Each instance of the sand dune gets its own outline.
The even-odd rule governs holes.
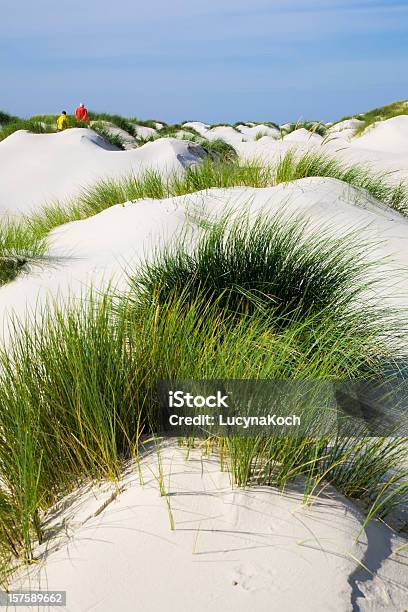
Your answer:
[[[202,459],[199,452],[193,453],[187,462],[185,451],[169,444],[161,454],[175,529],[170,530],[170,517],[165,498],[161,497],[154,476],[159,468],[154,452],[142,461],[144,487],[140,486],[135,465],[119,485],[124,489],[117,495],[108,487],[83,493],[79,499],[72,496],[66,509],[47,520],[58,534],[55,539],[38,550],[39,564],[20,575],[13,587],[59,589],[67,590],[67,611],[132,612],[139,603],[145,612],[155,612],[163,608],[180,612],[213,610],[234,611],[298,611],[300,606],[304,612],[352,610],[352,603],[358,603],[360,612],[392,610],[393,603],[402,602],[407,590],[407,579],[402,568],[394,568],[394,579],[398,577],[402,586],[397,587],[387,574],[389,568],[381,555],[390,545],[394,550],[400,542],[384,526],[376,525],[369,535],[363,533],[356,545],[362,517],[352,504],[332,489],[328,489],[308,507],[302,505],[302,495],[295,486],[284,495],[268,487],[255,487],[248,490],[232,490],[227,473],[221,473],[217,460]],[[382,565],[380,575],[368,580],[361,579],[358,573],[359,561],[371,567]],[[106,505],[102,514],[97,511]]]
[[[150,127],[137,125],[138,124],[134,124],[134,128],[136,133],[138,137],[146,139],[151,137],[157,135],[157,130],[161,128],[159,127],[156,129]],[[162,127],[162,126],[163,125],[159,124],[158,125]]]
[[[140,486],[133,464],[114,491],[107,482],[98,487],[80,489],[48,513],[46,519],[56,536],[37,549],[39,563],[16,574],[12,587],[66,589],[69,612],[132,610],[139,606],[148,612],[166,608],[181,612],[185,610],[278,611],[404,611],[408,597],[406,561],[392,554],[404,541],[379,522],[370,523],[356,543],[363,519],[355,506],[328,486],[307,508],[296,485],[282,494],[271,488],[232,489],[228,474],[221,472],[217,462],[192,452],[187,463],[183,451],[168,443],[162,457],[169,496],[161,498],[155,476],[158,467],[155,453],[148,453],[142,462],[145,486]],[[184,231],[194,244],[200,232],[199,218],[219,217],[228,211],[234,216],[248,210],[252,213],[301,215],[310,222],[308,231],[320,234],[324,229],[336,237],[353,230],[362,239],[378,245],[367,253],[367,261],[381,261],[375,272],[380,280],[375,290],[380,302],[400,308],[402,315],[408,306],[408,220],[366,193],[338,180],[312,177],[261,189],[240,187],[210,190],[162,200],[144,200],[119,204],[91,217],[57,227],[49,235],[46,257],[0,289],[0,339],[6,346],[13,333],[13,321],[40,321],[42,308],[51,301],[62,304],[88,295],[90,288],[127,287],[126,273],[153,257],[157,248],[174,243]],[[0,214],[18,216],[55,199],[68,199],[99,178],[117,177],[154,168],[165,176],[201,162],[204,149],[187,141],[163,138],[132,150],[118,151],[90,129],[73,129],[57,134],[35,134],[19,131],[0,143]],[[301,127],[281,139],[278,129],[265,125],[220,126],[213,128],[202,122],[185,123],[207,139],[223,138],[235,147],[242,159],[255,157],[273,163],[287,151],[327,153],[347,163],[369,164],[372,169],[389,173],[390,182],[408,178],[408,117],[398,117],[375,125],[359,138],[352,137],[361,121],[352,119],[333,125],[325,139]],[[145,127],[137,135],[145,137],[156,131]],[[170,518],[174,519],[175,529],[170,530]]]
[[[196,163],[199,159],[200,147],[186,141],[178,141],[174,139],[161,139],[134,150],[118,151],[90,129],[76,128],[53,134],[34,134],[24,131],[18,131],[0,143],[0,167],[1,171],[0,192],[0,214],[11,214],[26,213],[38,206],[57,199],[62,200],[73,196],[86,186],[92,184],[101,178],[120,177],[130,173],[137,174],[151,168],[159,170],[164,174],[182,171],[184,167]]]
[[[208,125],[202,122],[194,121],[192,122],[187,122],[182,125],[185,127],[190,127],[197,131],[199,133],[203,135],[205,134],[210,127],[209,123]]]
[[[375,124],[364,133],[360,138],[356,138],[353,144],[355,146],[378,151],[396,153],[408,155],[408,116],[398,116]]]
[[[107,133],[113,136],[118,136],[126,150],[138,147],[138,142],[136,138],[121,128],[108,121],[98,121],[96,122],[91,122],[91,128],[95,123],[102,126]]]
[[[17,313],[23,320],[28,312],[39,311],[48,298],[61,299],[80,295],[92,285],[104,288],[113,278],[120,288],[126,285],[123,268],[129,269],[151,256],[156,247],[174,241],[186,224],[190,227],[193,240],[197,230],[195,215],[222,215],[228,208],[239,212],[250,206],[251,211],[273,215],[282,209],[289,214],[304,214],[320,232],[325,225],[335,234],[360,228],[361,239],[383,241],[373,255],[379,259],[389,256],[394,260],[393,269],[398,270],[395,274],[387,273],[385,281],[377,289],[384,300],[390,299],[395,305],[408,306],[407,282],[408,278],[408,220],[373,199],[366,194],[334,179],[309,178],[264,189],[241,188],[219,189],[163,200],[147,200],[115,206],[83,221],[75,221],[57,228],[50,234],[48,254],[49,262],[44,269],[34,267],[31,273],[22,275],[13,282],[0,288],[0,327],[6,339],[11,313]]]
[[[257,124],[250,127],[241,124],[236,127],[245,136],[247,140],[253,140],[260,136],[258,135],[268,136],[272,138],[280,138],[280,131],[276,128],[263,124]]]
[[[182,124],[186,127],[190,127],[196,130],[201,136],[210,140],[221,138],[230,144],[234,146],[242,142],[250,141],[254,141],[261,135],[265,136],[265,135],[275,139],[280,137],[280,131],[277,129],[268,125],[262,124],[249,124],[251,125],[240,124],[235,127],[227,126],[228,125],[212,127],[207,124],[200,122],[189,122]]]
[[[299,128],[288,134],[283,137],[283,141],[287,142],[315,144],[320,144],[323,140],[322,136],[316,133],[312,133],[304,128]]]
[[[337,131],[330,132],[323,138],[302,128],[284,136],[283,140],[276,140],[269,137],[264,137],[254,142],[239,142],[234,145],[244,159],[259,158],[268,163],[274,163],[289,150],[293,150],[301,154],[311,151],[329,155],[350,164],[358,164],[363,165],[375,172],[387,173],[387,180],[397,183],[402,180],[408,181],[408,135],[404,136],[408,130],[408,117],[403,116],[381,122],[369,130],[360,137],[353,137],[354,129],[347,128]]]

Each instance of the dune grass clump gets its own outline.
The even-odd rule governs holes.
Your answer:
[[[382,378],[383,359],[393,362],[401,350],[404,323],[396,313],[367,299],[367,290],[374,288],[366,258],[368,245],[358,244],[354,234],[337,241],[328,236],[320,238],[308,235],[304,222],[283,218],[240,220],[231,224],[226,220],[208,229],[193,250],[180,242],[173,250],[164,250],[132,280],[135,295],[141,303],[159,302],[163,307],[177,299],[187,313],[200,302],[219,314],[220,320],[239,325],[244,321],[262,321],[268,331],[267,345],[263,344],[263,333],[259,334],[258,350],[267,346],[273,353],[272,361],[257,366],[257,378],[286,380],[291,379]],[[321,438],[259,436],[222,439],[216,443],[228,453],[233,481],[241,487],[254,483],[284,487],[301,474],[304,478],[304,491],[307,498],[324,482],[330,482],[346,495],[374,504],[370,516],[385,516],[395,508],[408,501],[408,450],[404,438],[373,437],[365,428],[350,420],[340,434]],[[242,371],[237,363],[236,378],[252,378],[251,365]],[[232,378],[221,365],[207,377]],[[184,372],[173,376],[180,380],[194,377]],[[230,347],[230,359],[235,357],[237,351]],[[167,371],[163,378],[172,378]]]
[[[23,257],[3,256],[5,257],[0,257],[0,286],[8,283],[15,279],[19,274],[27,262],[27,260]]]
[[[56,122],[59,115],[57,114],[42,114],[38,115],[34,115],[30,117],[30,120],[36,122],[40,122],[50,124],[54,126],[56,125]],[[66,116],[69,118],[69,115]]]
[[[153,119],[143,120],[136,117],[127,118],[117,114],[99,113],[91,111],[89,114],[91,121],[106,121],[112,123],[125,131],[133,137],[138,138],[136,126],[148,127],[157,130],[156,124],[158,123],[162,124],[165,129],[168,124],[163,121],[157,121]]]
[[[369,248],[367,244],[351,247],[351,236],[340,239],[305,235],[307,224],[300,219],[277,216],[271,218],[258,217],[255,221],[248,218],[229,222],[228,218],[214,224],[200,239],[192,252],[182,243],[159,254],[155,262],[146,264],[142,274],[135,282],[135,292],[156,297],[161,303],[166,303],[174,293],[185,295],[188,300],[196,300],[199,295],[207,302],[215,302],[232,312],[247,312],[261,311],[274,316],[281,324],[287,319],[292,320],[294,312],[303,318],[314,315],[330,307],[333,317],[342,316],[343,320],[353,311],[353,321],[357,320],[355,301],[363,285],[368,289],[371,284],[367,280],[368,267],[365,256]],[[364,324],[369,323],[365,314]]]
[[[46,243],[42,236],[35,237],[27,224],[22,221],[8,220],[0,224],[0,286],[12,281],[31,263],[38,262],[45,253],[46,249]]]
[[[181,195],[214,188],[227,188],[240,186],[253,187],[266,187],[272,185],[272,175],[271,168],[256,161],[217,162],[210,159],[206,159],[199,165],[194,166],[187,168],[181,182],[175,177],[170,183],[172,195]]]
[[[120,135],[112,133],[103,123],[97,122],[93,122],[92,126],[92,130],[99,134],[104,140],[121,150],[125,150],[124,142]]]
[[[356,128],[355,132],[355,136],[361,135],[371,126],[377,122],[387,120],[402,115],[408,115],[408,100],[401,100],[382,107],[376,108],[364,113],[354,116],[345,117],[342,121],[346,119],[356,118],[364,122],[364,123]]]
[[[152,128],[153,129],[157,130],[157,124],[161,124],[164,127],[169,124],[161,120],[147,119],[149,120],[142,120],[136,117],[133,117],[129,120],[133,123],[134,123],[139,126]]]
[[[258,141],[264,137],[269,135],[266,132],[260,131],[256,133],[255,137],[255,141]]]
[[[215,160],[223,162],[236,162],[238,159],[238,155],[234,147],[223,139],[217,138],[218,139],[211,140],[201,139],[200,143],[202,146]]]
[[[0,257],[6,258],[17,255],[32,257],[44,254],[48,234],[54,228],[68,222],[87,218],[115,205],[147,198],[154,199],[185,195],[214,188],[250,187],[261,188],[308,177],[318,177],[335,178],[367,192],[387,205],[403,214],[408,216],[408,188],[403,182],[393,185],[386,174],[378,174],[363,166],[357,165],[349,166],[324,154],[311,152],[298,155],[295,150],[290,150],[273,165],[266,164],[259,160],[239,160],[233,147],[219,139],[203,142],[202,146],[210,154],[207,158],[185,169],[183,173],[174,172],[166,178],[153,168],[138,175],[131,175],[118,179],[103,179],[83,190],[78,196],[67,202],[57,202],[44,205],[41,209],[17,221],[0,223]]]
[[[156,138],[172,137],[177,138],[178,133],[183,133],[190,134],[195,137],[202,137],[194,128],[190,126],[186,127],[181,124],[167,124],[163,126],[163,127],[156,136]]]
[[[230,125],[232,124],[224,123],[217,123],[215,124],[211,124],[209,128],[209,130],[211,130],[220,127],[229,127],[231,128],[238,133],[241,133],[237,126],[239,124]]]
[[[14,123],[19,120],[19,118],[15,116],[13,116],[3,111],[0,111],[0,126],[3,126],[10,123]]]
[[[55,132],[55,128],[48,124],[38,121],[34,121],[30,119],[25,120],[21,119],[16,120],[18,121],[12,121],[3,126],[0,132],[0,142],[15,132],[19,130],[26,130],[30,132],[39,134]]]
[[[277,123],[269,121],[255,122],[247,122],[243,121],[241,122],[237,122],[232,126],[239,129],[239,126],[242,125],[251,128],[260,125],[267,126],[278,130],[281,128],[280,127]]]
[[[311,133],[315,133],[323,137],[327,134],[327,129],[328,129],[326,125],[318,121],[300,121],[295,123],[291,123],[286,126],[283,131],[284,135],[289,134],[299,129],[303,128],[311,132]]]
[[[334,178],[349,184],[358,189],[363,189],[386,205],[408,216],[408,186],[404,183],[392,184],[389,180],[387,173],[376,173],[362,165],[349,165],[323,153],[315,152],[309,152],[299,155],[294,150],[290,150],[280,158],[274,169],[274,183],[278,184],[308,177],[317,177]]]
[[[1,369],[0,396],[1,400],[0,429],[3,438],[0,453],[0,487],[4,502],[0,506],[0,522],[7,531],[8,537],[26,561],[32,559],[32,539],[42,540],[39,514],[66,492],[85,478],[103,477],[112,479],[118,475],[121,461],[135,442],[139,415],[137,365],[127,348],[124,322],[112,321],[106,300],[88,307],[85,302],[76,310],[57,312],[43,312],[41,327],[31,332],[17,330],[11,351],[0,354]]]
[[[245,219],[231,228],[224,220],[206,229],[199,245],[207,251],[203,258],[210,264],[210,272],[196,265],[199,253],[180,242],[179,255],[173,254],[174,269],[191,259],[194,280],[181,287],[164,251],[162,263],[135,273],[135,279],[125,294],[91,296],[82,302],[42,311],[38,326],[16,326],[10,346],[0,350],[0,435],[0,542],[3,578],[15,561],[34,561],[36,543],[49,537],[44,521],[44,511],[86,480],[104,478],[119,480],[125,459],[137,459],[141,435],[155,435],[160,417],[156,388],[157,380],[208,379],[340,379],[378,373],[378,355],[394,356],[400,347],[388,334],[393,316],[358,298],[368,285],[362,277],[361,248],[349,239],[341,244],[334,240],[330,260],[317,253],[318,243],[311,244],[304,228],[287,220],[273,223],[265,239],[261,233],[268,230],[266,219],[255,220],[254,230]],[[247,486],[255,482],[284,487],[302,475],[306,497],[323,481],[335,483],[341,491],[356,497],[373,496],[384,512],[395,502],[394,486],[398,474],[399,500],[407,493],[408,485],[398,471],[407,451],[404,441],[357,439],[353,430],[347,438],[279,438],[221,439],[214,441],[215,449],[223,448],[234,483]],[[297,266],[297,287],[287,299],[287,285]],[[249,244],[254,248],[254,258],[245,261],[246,269],[239,277],[238,265],[247,259]],[[330,251],[327,241],[321,239],[324,254]],[[266,245],[272,238],[281,248]],[[166,299],[161,291],[167,278]],[[388,485],[390,470],[394,475],[393,483]],[[273,286],[274,295],[263,295]],[[222,268],[227,275],[224,281],[220,278]],[[279,273],[274,279],[270,267]]]
[[[104,121],[112,123],[116,126],[123,130],[133,137],[137,137],[137,134],[135,130],[135,126],[126,118],[119,115],[113,114],[113,115],[106,113],[98,113],[91,111],[89,113],[90,120],[99,122]]]
[[[44,205],[41,209],[18,220],[0,224],[0,257],[19,255],[31,257],[43,255],[46,249],[46,238],[53,229],[68,222],[85,219],[115,205],[142,199],[160,199],[172,196],[185,195],[192,192],[213,187],[231,187],[237,185],[249,185],[266,186],[270,178],[268,170],[253,162],[237,163],[207,159],[202,164],[186,169],[184,175],[174,173],[166,180],[158,170],[148,170],[138,176],[130,175],[121,179],[102,179],[94,185],[84,189],[79,196],[66,203],[57,202]]]

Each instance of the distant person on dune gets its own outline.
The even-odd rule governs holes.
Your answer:
[[[58,131],[62,131],[67,128],[67,115],[66,111],[62,111],[61,115],[57,118],[57,129]]]
[[[75,111],[75,118],[79,121],[88,123],[89,121],[89,116],[88,111],[84,104],[82,102],[77,108]]]

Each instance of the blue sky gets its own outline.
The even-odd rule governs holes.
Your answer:
[[[249,120],[268,120],[281,122],[303,118],[330,120],[408,97],[408,0],[143,0],[72,0],[64,3],[57,0],[2,0],[0,27],[0,108],[16,114],[53,113],[65,109],[70,113],[79,101],[84,101],[91,109],[147,118],[160,118],[170,122],[192,119],[214,122]]]

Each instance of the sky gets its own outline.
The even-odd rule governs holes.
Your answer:
[[[1,0],[0,21],[0,109],[23,116],[72,110],[82,101],[91,109],[147,119],[154,118],[172,122],[200,120],[210,123],[266,120],[279,122],[313,119],[329,121],[408,97],[408,0],[143,0],[71,0],[65,3],[51,0]]]

